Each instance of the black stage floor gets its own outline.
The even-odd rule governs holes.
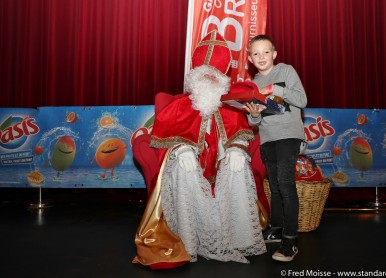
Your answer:
[[[43,209],[30,209],[29,204],[38,204],[38,189],[8,189],[0,188],[0,278],[42,277],[67,277],[104,277],[108,278],[151,277],[261,277],[265,278],[278,277],[320,277],[324,275],[332,277],[344,277],[338,272],[345,271],[356,271],[356,276],[375,277],[386,277],[386,212],[382,210],[349,210],[341,208],[337,210],[328,207],[324,213],[319,228],[313,231],[300,234],[298,243],[299,253],[293,262],[281,263],[273,261],[271,256],[278,244],[268,244],[268,253],[260,256],[250,257],[250,264],[228,263],[207,260],[199,258],[198,262],[174,269],[158,271],[154,271],[131,262],[135,254],[134,236],[144,208],[144,191],[138,190],[74,190],[70,189],[42,190],[42,201],[47,207]],[[353,272],[345,277],[355,277]]]

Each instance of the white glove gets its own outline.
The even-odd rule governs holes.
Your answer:
[[[198,165],[197,159],[193,150],[189,148],[184,148],[182,149],[177,151],[177,156],[180,167],[184,169],[185,171],[190,172],[195,171]]]
[[[238,172],[242,170],[244,166],[245,162],[245,158],[244,154],[240,151],[235,149],[232,149],[227,153],[226,158],[225,164],[229,164],[229,167],[232,172]]]

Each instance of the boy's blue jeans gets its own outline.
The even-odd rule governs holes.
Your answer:
[[[274,228],[283,227],[283,236],[292,238],[297,236],[298,232],[299,201],[296,188],[295,174],[297,161],[301,140],[299,139],[289,138],[291,139],[286,139],[268,142],[261,145],[261,157],[267,169],[271,194],[271,207],[270,226]]]

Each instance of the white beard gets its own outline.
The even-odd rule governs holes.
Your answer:
[[[204,65],[191,70],[187,75],[185,81],[185,92],[190,93],[189,97],[192,101],[193,109],[200,111],[200,115],[205,118],[211,116],[222,104],[220,100],[221,96],[228,93],[230,85],[230,78],[220,72],[214,68],[206,65]]]

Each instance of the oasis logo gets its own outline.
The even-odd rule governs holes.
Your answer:
[[[35,123],[35,119],[28,116],[24,117],[24,118],[16,116],[9,116],[0,126],[0,146],[7,149],[16,149],[23,145],[31,135],[35,135],[40,131],[39,127]]]
[[[335,129],[331,126],[330,125],[330,121],[326,120],[325,120],[320,116],[319,115],[316,119],[311,117],[305,117],[304,122],[304,129],[306,137],[308,141],[308,150],[316,150],[322,146],[325,141],[326,138],[334,135],[335,133]]]
[[[140,127],[136,130],[132,134],[130,142],[131,142],[131,146],[133,146],[134,140],[141,135],[150,135],[155,119],[155,115],[152,115],[145,123],[142,127]]]

